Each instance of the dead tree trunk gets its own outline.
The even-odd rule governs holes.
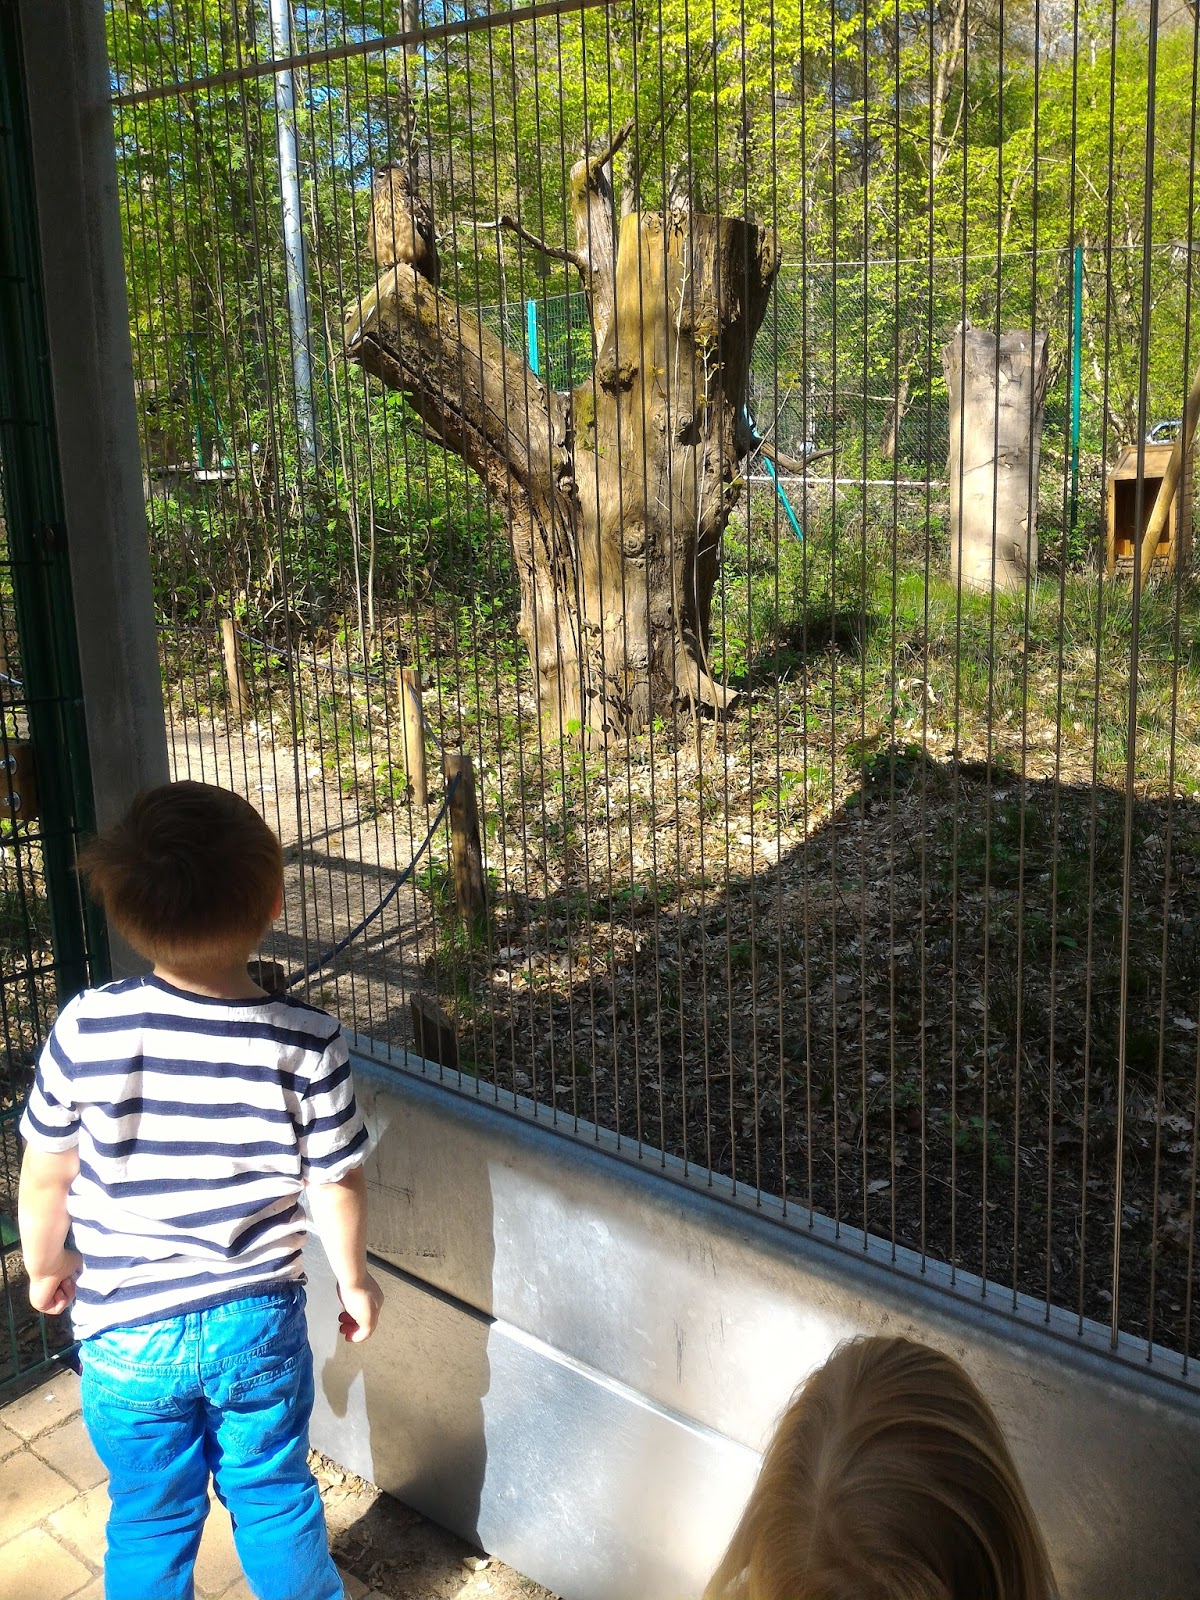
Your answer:
[[[1027,573],[1037,569],[1038,470],[1047,372],[1046,334],[995,333],[970,328],[956,332],[941,353],[949,396],[950,442],[948,469],[951,515],[951,572],[961,586],[985,591],[993,587],[1023,591]]]
[[[387,270],[347,319],[347,355],[407,398],[432,432],[480,473],[506,512],[521,594],[521,630],[535,670],[542,716],[553,734],[626,735],[679,698],[721,709],[727,701],[709,666],[710,612],[723,532],[742,485],[738,466],[752,444],[743,416],[752,344],[780,261],[773,234],[749,222],[694,214],[630,214],[617,225],[607,166],[627,129],[602,154],[577,162],[569,182],[576,237],[574,248],[545,245],[509,219],[500,219],[547,252],[578,267],[588,300],[597,352],[594,374],[571,394],[550,392],[516,353],[404,259]]]

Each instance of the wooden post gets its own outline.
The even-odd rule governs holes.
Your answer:
[[[424,722],[419,674],[413,668],[401,667],[398,674],[402,735],[402,759],[415,804],[424,807],[428,805],[428,792]]]
[[[949,398],[950,442],[948,465],[951,518],[951,576],[962,587],[986,591],[995,587],[1023,593],[1030,572],[1037,573],[1038,480],[1044,401],[1048,375],[1046,334],[1040,331],[995,333],[979,328],[961,328],[941,350]]]
[[[1197,369],[1186,403],[1180,432],[1173,444],[1172,452],[1158,492],[1152,512],[1143,534],[1140,552],[1140,580],[1143,587],[1149,579],[1158,545],[1167,522],[1172,502],[1182,474],[1184,462],[1189,459],[1189,452],[1200,415],[1200,369]]]
[[[458,776],[458,782],[450,799],[449,809],[452,841],[452,858],[456,898],[460,914],[468,918],[475,918],[483,912],[486,902],[477,805],[472,761],[469,753],[461,750],[446,750],[443,760],[444,776],[448,787]]]
[[[409,998],[416,1053],[428,1061],[433,1061],[453,1070],[459,1070],[459,1055],[457,1034],[452,1019],[429,998],[420,994],[415,994]]]
[[[244,719],[251,711],[251,699],[236,635],[235,622],[230,618],[224,618],[221,624],[221,636],[226,684],[232,713],[239,720]]]

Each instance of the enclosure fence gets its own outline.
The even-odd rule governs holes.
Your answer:
[[[380,6],[113,4],[107,12],[134,358],[173,771],[244,792],[284,839],[286,907],[263,953],[385,1063],[415,1047],[482,1098],[785,1211],[802,1227],[827,1217],[847,1251],[881,1239],[898,1263],[946,1262],[966,1292],[1006,1309],[1063,1308],[1181,1382],[1194,1380],[1200,1025],[1200,601],[1185,536],[1147,581],[1104,563],[1109,474],[1133,445],[1135,540],[1150,510],[1153,425],[1183,421],[1195,352],[1195,19],[1115,11],[1100,19],[956,5],[856,28],[827,14],[682,13],[669,2],[472,18],[429,4],[403,16]],[[1018,584],[974,590],[955,581],[945,348],[960,325],[1048,336],[1033,500],[1041,551]],[[472,757],[483,902],[465,906],[446,794],[462,748]],[[408,244],[390,249],[370,182],[387,165]],[[568,577],[534,586],[535,525]],[[593,662],[556,702],[568,646]],[[1191,455],[1175,509],[1186,521]],[[596,591],[589,549],[608,551]],[[27,1048],[9,1021],[9,1062]]]
[[[84,906],[74,871],[76,845],[94,826],[68,560],[65,545],[33,202],[29,139],[15,7],[0,4],[0,297],[0,1027],[4,1038],[0,1064],[0,1386],[8,1386],[44,1364],[71,1339],[61,1317],[48,1322],[30,1309],[17,1227],[17,1188],[20,1166],[19,1123],[39,1052],[61,1001],[107,974],[107,946],[100,918]]]
[[[965,319],[985,328],[995,324],[999,304],[1004,325],[1028,325],[1033,299],[1043,319],[1061,331],[1052,351],[1039,494],[1044,517],[1062,512],[1063,450],[1074,428],[1079,441],[1074,519],[1094,539],[1101,531],[1107,447],[1136,438],[1140,348],[1137,328],[1124,318],[1106,324],[1084,309],[1103,303],[1110,274],[1127,304],[1139,285],[1144,253],[1148,257],[1152,300],[1160,304],[1176,293],[1189,248],[1177,243],[1140,248],[1112,243],[983,256],[806,263],[797,271],[785,262],[755,345],[748,397],[750,409],[787,453],[829,452],[809,476],[815,481],[840,480],[843,488],[945,486],[949,433],[949,404],[941,353],[954,328]],[[556,389],[570,390],[587,381],[594,365],[586,295],[577,291],[482,307],[482,317]],[[1157,374],[1149,384],[1148,413],[1154,426],[1177,422],[1181,403],[1178,373]],[[1069,330],[1078,317],[1080,375],[1073,382]],[[1068,559],[1077,559],[1088,537],[1078,535]],[[844,364],[839,380],[829,358],[835,348]],[[866,388],[857,391],[846,373],[864,376]],[[1097,375],[1110,372],[1108,389]]]

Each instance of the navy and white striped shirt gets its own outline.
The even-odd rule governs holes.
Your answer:
[[[335,1182],[364,1159],[367,1135],[355,1101],[347,1050],[335,1018],[288,996],[229,1001],[190,994],[152,976],[113,983],[78,995],[61,1012],[42,1053],[21,1130],[29,1145],[48,1152],[79,1150],[79,1172],[67,1197],[76,1247],[84,1260],[71,1313],[76,1337],[173,1316],[244,1293],[253,1286],[298,1279],[306,1221],[298,1199],[305,1183]]]

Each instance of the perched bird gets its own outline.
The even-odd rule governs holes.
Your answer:
[[[435,285],[439,282],[440,267],[431,209],[427,202],[414,193],[407,171],[402,166],[392,164],[376,169],[372,186],[372,210],[368,234],[368,247],[375,261],[377,275],[381,275],[396,263],[410,263],[418,273]]]

